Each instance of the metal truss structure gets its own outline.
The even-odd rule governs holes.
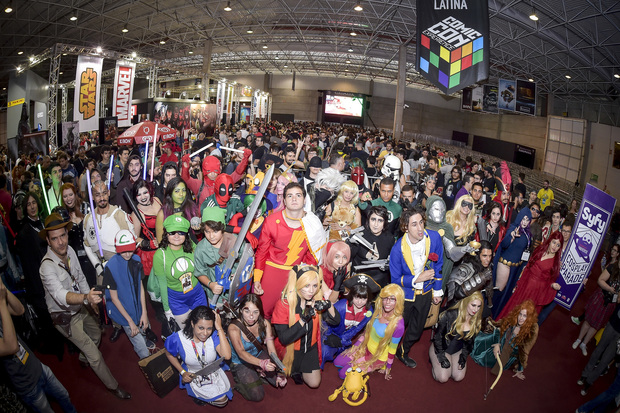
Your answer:
[[[149,95],[157,95],[151,83],[191,77],[216,80],[235,74],[267,73],[346,77],[392,83],[397,81],[398,49],[401,44],[407,47],[407,82],[409,86],[435,89],[417,74],[415,66],[416,6],[415,0],[246,0],[39,0],[14,2],[14,12],[0,15],[3,34],[1,42],[0,86],[6,86],[9,72],[19,67],[23,69],[51,56],[51,47],[57,43],[63,44],[60,53],[71,55],[90,53],[101,45],[104,57],[133,59],[139,63],[137,76],[149,77]],[[540,93],[553,95],[555,101],[578,102],[603,108],[599,111],[617,116],[620,89],[620,4],[617,0],[489,0],[491,40],[491,83],[500,78],[534,79]],[[74,74],[75,58],[63,59],[59,83],[68,83]],[[212,39],[211,72],[207,76],[202,72],[204,43]],[[46,78],[52,78],[41,64],[34,69]],[[154,64],[160,72],[156,78],[149,75]],[[538,22],[530,19],[531,13],[538,15]],[[364,10],[353,10],[358,2]],[[229,3],[231,11],[224,10]]]

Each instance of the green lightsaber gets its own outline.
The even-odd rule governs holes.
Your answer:
[[[51,210],[50,205],[47,194],[47,190],[45,186],[45,182],[43,176],[40,163],[37,166],[41,183],[43,190],[44,199],[47,207],[48,213],[49,216],[51,214]]]

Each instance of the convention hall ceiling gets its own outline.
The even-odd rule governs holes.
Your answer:
[[[57,43],[88,47],[100,46],[104,49],[147,57],[162,62],[161,78],[189,77],[183,73],[164,69],[170,65],[201,71],[206,42],[213,40],[211,71],[214,76],[224,77],[236,74],[298,74],[316,76],[336,76],[384,82],[396,82],[398,46],[405,43],[408,54],[407,76],[409,85],[427,88],[432,87],[417,74],[415,66],[416,0],[252,0],[0,0],[2,7],[0,11],[0,87],[7,87],[10,72],[27,65],[31,56],[39,55]],[[542,93],[552,93],[559,99],[610,103],[616,100],[620,89],[620,1],[572,0],[523,1],[489,0],[491,39],[491,83],[500,78],[534,79]],[[73,80],[76,56],[68,55],[62,58],[60,83]],[[50,65],[48,59],[32,69],[47,79]],[[113,68],[113,62],[107,60],[105,68]],[[534,11],[539,21],[529,19]],[[13,9],[9,14],[4,11],[7,6]],[[354,10],[358,4],[363,10]]]

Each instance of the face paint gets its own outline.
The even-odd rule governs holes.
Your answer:
[[[355,182],[358,185],[362,185],[364,181],[365,175],[363,168],[358,166],[353,168],[351,174],[351,180]]]

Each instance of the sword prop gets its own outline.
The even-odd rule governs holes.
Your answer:
[[[50,205],[47,194],[47,191],[40,164],[38,164],[37,167],[41,183],[43,195],[44,195],[44,198],[48,212],[48,216],[49,215],[51,214],[51,210]]]
[[[140,212],[129,193],[128,188],[124,188],[123,193],[126,200],[131,209],[137,217],[140,223],[144,233],[150,241],[155,241],[155,237],[152,233],[148,228],[145,221]]]
[[[241,247],[247,233],[251,225],[265,193],[274,173],[274,167],[272,166],[267,171],[263,180],[247,213],[243,224],[235,242],[229,253],[228,257],[223,266],[218,266],[215,268],[216,272],[216,277],[219,278],[217,282],[221,285],[223,285],[230,282],[230,277],[232,268],[235,262],[239,257],[239,252],[241,251]],[[220,294],[214,294],[211,299],[210,306],[215,309]]]
[[[147,160],[149,148],[149,141],[146,141],[145,151],[144,156],[144,163],[143,176],[143,180],[145,180],[146,182],[147,170]]]
[[[103,259],[103,255],[102,244],[100,238],[99,231],[96,219],[96,211],[94,207],[92,192],[90,170],[87,169],[86,173],[87,181],[87,185],[90,205],[91,213],[93,221],[93,225],[95,230],[96,238],[98,244],[100,255]]]
[[[224,149],[223,150],[235,152],[243,154],[244,152],[241,150],[224,146],[220,146],[219,150],[220,149]]]
[[[389,259],[382,259],[384,260],[370,261],[362,261],[361,265],[354,266],[354,269],[356,272],[360,270],[365,269],[377,268],[383,271],[385,271],[388,267],[389,263]]]
[[[204,151],[208,148],[214,145],[211,143],[198,150],[193,153],[190,154],[190,159]]]
[[[107,186],[108,190],[110,189],[112,176],[112,171],[114,164],[114,155],[112,154],[110,158],[109,165],[107,180]],[[90,188],[90,183],[89,186]]]

